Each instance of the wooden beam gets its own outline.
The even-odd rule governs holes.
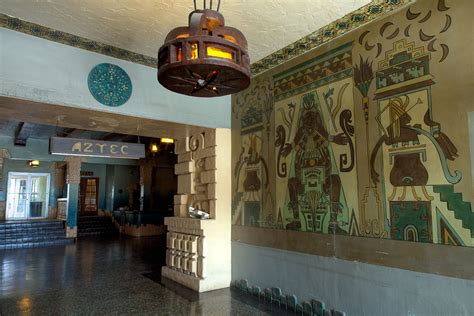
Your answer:
[[[15,135],[15,146],[26,146],[28,138],[33,134],[34,130],[34,124],[33,124],[26,122],[20,122],[16,130]]]
[[[3,96],[0,96],[0,112],[3,120],[24,121],[47,125],[58,126],[65,128],[85,129],[94,131],[119,133],[124,134],[137,134],[137,126],[140,127],[138,132],[140,136],[155,137],[168,137],[176,139],[183,138],[203,132],[207,132],[214,129],[198,126],[131,116],[109,112],[105,112],[68,106],[51,104]]]

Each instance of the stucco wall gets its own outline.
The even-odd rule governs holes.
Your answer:
[[[232,279],[247,279],[251,285],[256,285],[263,288],[279,286],[285,294],[295,294],[299,300],[305,300],[316,299],[325,302],[326,306],[336,308],[345,312],[349,315],[465,315],[470,315],[474,309],[474,281],[416,272],[351,261],[342,260],[335,258],[311,255],[250,245],[233,241],[232,246]]]

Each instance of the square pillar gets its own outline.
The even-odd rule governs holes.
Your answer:
[[[6,220],[5,219],[6,213],[6,196],[4,188],[4,185],[6,188],[6,184],[4,184],[3,177],[3,165],[4,159],[10,158],[10,155],[7,149],[0,149],[0,221]]]
[[[78,204],[79,194],[79,183],[67,183],[67,194],[68,198],[67,207],[67,212],[66,225],[67,223],[66,232],[66,238],[77,238],[77,221],[79,202]]]
[[[78,210],[80,182],[80,173],[82,161],[81,157],[66,157],[65,160],[67,163],[67,174],[66,178],[67,188],[67,196],[68,200],[67,205],[66,228],[66,238],[77,238],[77,222]]]
[[[172,280],[196,291],[203,292],[229,287],[231,278],[231,176],[232,170],[229,154],[231,150],[231,129],[214,129],[177,141],[175,151],[178,156],[178,162],[175,166],[175,173],[178,177],[178,194],[174,198],[174,217],[165,218],[165,224],[168,230],[167,239],[167,265],[162,268],[162,276]],[[188,213],[188,206],[197,208],[210,214],[210,219],[204,220],[189,218]]]

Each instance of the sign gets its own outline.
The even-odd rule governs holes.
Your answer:
[[[132,159],[139,159],[145,157],[145,148],[144,144],[116,142],[105,141],[86,139],[65,138],[59,137],[51,137],[50,142],[50,153],[54,155],[82,156],[95,157],[117,158]]]
[[[92,177],[94,176],[94,172],[90,171],[80,171],[81,178],[82,177]]]

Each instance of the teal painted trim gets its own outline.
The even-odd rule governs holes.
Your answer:
[[[441,163],[443,172],[446,179],[449,183],[454,184],[458,183],[462,178],[462,174],[459,170],[455,170],[453,175],[449,169],[449,166],[447,165],[447,161],[446,157],[439,144],[433,136],[432,134],[422,129],[414,127],[408,127],[411,129],[425,136],[432,142],[435,147],[440,158]]]
[[[460,242],[462,246],[466,246],[466,245],[461,237],[457,234],[456,230],[452,227],[447,219],[442,214],[440,210],[436,206],[436,217],[438,232],[438,244],[443,244],[441,238],[441,226],[440,219],[443,219],[445,223],[450,229],[451,231],[459,241]]]
[[[109,45],[57,30],[33,23],[25,21],[15,17],[0,13],[0,26],[4,28],[23,33],[51,41],[90,51],[104,55],[120,59],[154,68],[157,68],[157,58],[147,56]]]
[[[73,228],[77,226],[78,207],[79,207],[78,203],[79,195],[79,184],[75,183],[71,184],[68,184],[68,198],[67,219],[67,226],[72,229]]]
[[[239,291],[244,294],[258,298],[264,304],[271,304],[273,310],[273,305],[274,303],[278,305],[278,309],[275,311],[290,312],[295,312],[300,315],[312,315],[317,316],[330,315],[339,315],[343,316],[346,314],[328,307],[324,302],[314,299],[307,301],[300,302],[295,294],[284,294],[280,287],[271,287],[263,288],[254,285],[250,285],[247,279],[240,279],[238,280],[232,280],[229,286],[233,289]]]
[[[278,81],[283,79],[309,67],[314,66],[346,52],[351,52],[352,48],[352,41],[342,45],[336,48],[317,56],[317,57],[297,65],[287,70],[273,76],[273,80]]]

